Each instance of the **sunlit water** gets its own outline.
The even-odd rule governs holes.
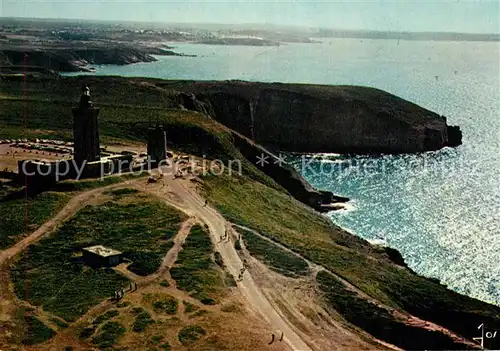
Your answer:
[[[449,124],[460,125],[464,134],[464,144],[457,148],[415,155],[333,159],[304,164],[303,174],[312,184],[352,198],[353,209],[329,214],[334,222],[366,239],[380,239],[401,251],[410,267],[422,274],[438,278],[455,290],[500,305],[500,112],[499,43],[429,42],[382,40],[325,39],[323,44],[296,44],[277,47],[239,47],[174,44],[179,52],[198,55],[198,57],[160,57],[158,62],[125,66],[99,66],[96,74],[156,77],[170,79],[190,79],[213,80],[238,79],[242,80],[365,85],[386,90],[448,117]]]

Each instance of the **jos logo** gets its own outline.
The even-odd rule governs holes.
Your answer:
[[[485,332],[486,327],[485,327],[484,323],[483,323],[478,326],[478,329],[481,329],[481,336],[479,337],[474,337],[473,339],[474,341],[478,341],[480,343],[481,347],[484,347],[484,343],[485,339],[492,339],[496,338],[498,330],[490,330]]]

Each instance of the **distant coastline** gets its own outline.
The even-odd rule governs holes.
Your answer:
[[[126,23],[117,27],[112,22],[13,18],[0,18],[0,74],[12,74],[24,65],[38,67],[36,73],[41,74],[40,68],[56,72],[92,72],[92,65],[123,65],[153,62],[158,60],[155,56],[197,56],[178,53],[165,43],[186,43],[203,45],[264,46],[276,47],[290,43],[314,44],[328,38],[421,41],[439,41],[500,42],[500,34],[436,32],[402,32],[355,30],[342,30],[323,28],[293,28],[276,26],[187,24],[177,27],[170,27],[165,24],[150,24],[142,29],[137,23]]]
[[[321,29],[311,37],[338,38],[372,39],[379,39],[419,41],[470,41],[496,42],[500,41],[500,34],[464,33],[440,32],[398,32],[376,31],[347,30],[345,31],[339,30]]]

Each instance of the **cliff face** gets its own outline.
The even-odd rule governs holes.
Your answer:
[[[290,165],[284,163],[274,162],[278,160],[277,156],[273,154],[264,148],[254,143],[247,138],[234,131],[233,134],[234,144],[244,157],[250,161],[253,162],[263,155],[268,158],[268,162],[255,165],[285,189],[295,198],[301,202],[313,208],[321,211],[323,206],[335,202],[345,202],[350,199],[337,196],[328,191],[322,191],[315,189]]]
[[[257,143],[278,150],[300,152],[386,153],[412,153],[439,149],[446,146],[456,146],[461,144],[461,132],[458,127],[448,126],[444,117],[384,91],[372,88],[351,86],[323,86],[313,85],[252,83],[234,81],[236,82],[202,82],[166,83],[177,89],[195,94],[197,99],[205,105],[205,110],[213,110],[212,117],[232,129],[250,138]]]

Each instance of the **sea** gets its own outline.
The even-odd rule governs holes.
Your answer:
[[[346,209],[327,213],[334,223],[367,240],[395,248],[401,252],[407,264],[419,274],[436,278],[453,290],[500,306],[500,42],[468,42],[341,39],[324,38],[317,44],[285,44],[278,47],[220,46],[181,43],[170,43],[176,52],[198,56],[194,57],[157,56],[158,61],[124,66],[105,65],[95,66],[95,75],[137,76],[170,79],[219,80],[239,79],[251,81],[355,85],[375,87],[387,91],[447,117],[448,124],[460,126],[463,132],[463,146],[414,155],[346,156],[333,154],[309,155],[305,158],[293,157],[289,159],[312,185],[351,198]]]

